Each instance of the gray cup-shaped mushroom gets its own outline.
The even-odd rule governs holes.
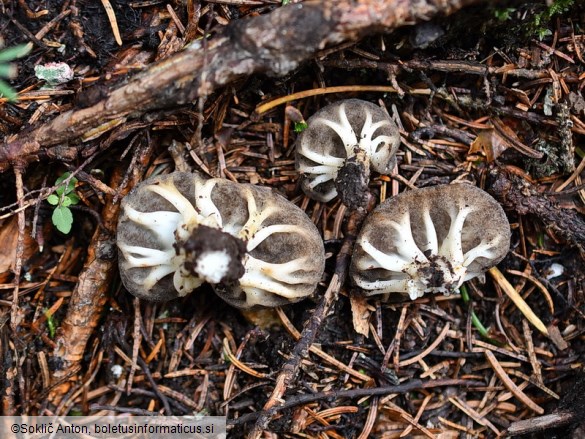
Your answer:
[[[349,273],[354,283],[368,295],[388,293],[407,293],[413,301],[427,292],[449,294],[456,292],[463,282],[482,275],[506,256],[510,243],[510,227],[502,207],[486,192],[469,184],[460,183],[413,190],[386,200],[367,217],[357,238]]]
[[[271,307],[296,302],[313,293],[324,271],[324,245],[318,230],[302,210],[271,190],[247,184],[241,184],[222,179],[206,179],[198,174],[177,172],[147,179],[131,191],[122,201],[122,211],[118,225],[117,240],[121,278],[128,291],[138,297],[153,301],[169,300],[188,294],[205,282],[212,284],[217,294],[229,303],[240,308],[259,306]]]
[[[309,197],[322,202],[328,202],[338,195],[344,204],[351,208],[363,207],[367,200],[367,190],[369,182],[370,168],[381,174],[390,174],[395,165],[395,155],[400,142],[398,128],[392,119],[378,106],[366,101],[355,99],[348,99],[331,104],[321,109],[307,120],[307,127],[298,137],[296,147],[296,168],[302,175],[302,188]]]

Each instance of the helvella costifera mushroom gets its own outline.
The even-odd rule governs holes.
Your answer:
[[[398,128],[394,122],[381,107],[366,101],[355,99],[348,99],[324,106],[307,120],[307,128],[299,135],[296,145],[296,168],[301,174],[301,183],[303,190],[309,197],[322,202],[327,202],[338,196],[345,205],[352,209],[365,207],[368,197],[368,185],[370,181],[370,168],[381,174],[390,174],[396,163],[395,154],[400,142]]]
[[[350,275],[354,283],[368,295],[391,293],[407,293],[412,300],[422,296],[427,292],[449,294],[456,292],[463,282],[483,275],[486,270],[499,263],[508,252],[510,244],[510,227],[502,207],[486,192],[470,184],[457,183],[411,190],[384,201],[367,217],[357,238],[350,268]]]
[[[133,189],[122,201],[122,211],[118,225],[117,240],[121,278],[127,290],[137,297],[155,301],[168,300],[188,294],[205,282],[212,284],[216,293],[230,304],[242,308],[277,306],[298,301],[312,294],[323,274],[325,261],[323,241],[316,227],[301,209],[270,189],[216,178],[207,179],[196,173],[176,172],[149,178]]]

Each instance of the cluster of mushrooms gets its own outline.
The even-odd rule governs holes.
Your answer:
[[[214,178],[208,179],[196,173],[176,172],[146,179],[123,199],[117,237],[121,278],[127,290],[135,296],[152,301],[170,300],[188,294],[207,281],[221,298],[238,308],[271,307],[299,301],[313,293],[324,272],[325,256],[323,241],[316,227],[301,209],[270,189]],[[394,293],[407,294],[413,300],[427,293],[453,294],[466,281],[480,276],[503,259],[509,250],[510,228],[503,209],[490,195],[475,186],[459,183],[407,191],[384,201],[367,217],[357,238],[350,267],[350,279],[367,295]],[[401,140],[396,124],[379,106],[351,98],[326,106],[312,116],[296,142],[296,168],[301,174],[303,191],[312,198],[326,203],[337,196],[351,209],[362,208],[367,201],[370,168],[381,174],[390,174],[396,163],[395,154]]]

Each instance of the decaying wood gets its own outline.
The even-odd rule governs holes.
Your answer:
[[[107,299],[107,294],[112,281],[116,259],[115,234],[115,219],[118,213],[118,208],[113,205],[108,209],[104,209],[104,227],[97,227],[88,250],[86,262],[73,293],[68,307],[67,314],[59,329],[56,343],[55,356],[63,361],[58,363],[60,367],[53,374],[54,379],[58,380],[69,374],[71,368],[82,360],[85,351],[87,342],[97,326],[102,315],[102,311]],[[69,384],[53,388],[52,400],[58,401],[60,396],[69,389]]]
[[[503,168],[494,168],[491,172],[492,181],[490,190],[505,207],[512,209],[521,215],[532,214],[539,218],[545,226],[577,247],[581,253],[585,253],[585,221],[576,211],[559,207],[554,200],[541,193],[529,182],[520,176],[507,171]]]
[[[54,356],[62,361],[56,362],[58,369],[53,371],[53,378],[55,382],[69,375],[82,359],[89,339],[97,326],[102,316],[102,312],[108,298],[108,292],[111,286],[117,259],[117,251],[115,241],[115,234],[120,204],[114,201],[117,197],[125,195],[137,182],[141,177],[142,171],[148,160],[153,147],[147,147],[142,150],[141,164],[134,171],[132,178],[125,180],[119,169],[113,177],[114,186],[118,188],[118,194],[106,196],[106,205],[103,209],[101,217],[102,224],[97,227],[88,250],[86,262],[70,300],[66,315],[58,332]],[[57,403],[70,386],[67,381],[61,385],[54,387],[49,398]]]
[[[25,212],[23,208],[17,215],[18,227],[18,234],[15,258],[15,266],[14,271],[15,279],[19,279],[21,275],[24,250],[25,217]],[[23,170],[18,166],[14,168],[16,184],[17,198],[19,205],[21,209],[24,203]],[[15,282],[15,286],[13,292],[11,312],[11,324],[12,328],[16,333],[18,314],[18,310],[19,282]]]
[[[563,396],[557,410],[550,414],[517,421],[512,423],[506,430],[506,436],[516,437],[522,435],[527,435],[531,433],[539,433],[548,432],[542,437],[552,436],[556,435],[549,430],[565,427],[570,431],[569,425],[583,423],[585,415],[583,399],[583,391],[585,388],[585,376],[580,371],[572,385]],[[570,437],[579,437],[577,433]]]
[[[10,345],[9,340],[10,332],[7,324],[8,316],[0,318],[0,359],[3,370],[2,378],[0,378],[0,384],[2,387],[2,394],[0,398],[0,408],[4,416],[13,416],[17,414],[15,402],[15,396],[18,392],[16,386],[16,382],[18,375],[18,370],[17,363],[14,358],[17,353],[15,349],[14,345]]]
[[[259,73],[281,76],[290,72],[323,48],[349,42],[355,42],[365,36],[391,30],[401,26],[429,19],[438,14],[449,14],[465,6],[482,2],[482,0],[434,0],[380,1],[366,0],[358,2],[345,1],[306,2],[276,9],[273,13],[248,19],[234,21],[203,44],[201,40],[194,41],[184,50],[150,67],[107,95],[104,99],[86,108],[69,110],[44,124],[5,142],[0,148],[0,172],[18,163],[23,165],[43,158],[60,157],[59,148],[68,143],[86,140],[97,132],[104,133],[123,122],[138,118],[150,111],[189,103],[200,97],[205,97],[215,90],[240,78]]]

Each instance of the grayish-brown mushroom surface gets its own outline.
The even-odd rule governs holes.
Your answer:
[[[319,110],[307,120],[307,128],[300,134],[296,144],[296,168],[302,175],[302,188],[308,196],[319,201],[327,202],[339,195],[343,203],[352,208],[362,207],[366,201],[371,168],[378,173],[388,175],[395,166],[395,154],[400,142],[398,127],[382,108],[369,102],[356,99],[348,99],[331,104]]]
[[[427,292],[449,294],[456,292],[463,282],[482,275],[486,270],[500,262],[508,253],[510,242],[510,227],[502,207],[486,192],[469,184],[459,183],[412,190],[386,200],[371,213],[365,221],[357,239],[349,273],[354,283],[368,295],[387,293],[406,293],[413,300]]]
[[[137,297],[154,301],[168,300],[188,294],[205,282],[212,284],[217,294],[232,305],[243,308],[258,306],[277,306],[298,301],[313,293],[324,271],[324,246],[318,230],[302,210],[271,190],[247,184],[241,184],[222,179],[206,179],[198,174],[176,172],[171,174],[149,178],[140,184],[123,199],[117,234],[121,278],[127,290]]]

